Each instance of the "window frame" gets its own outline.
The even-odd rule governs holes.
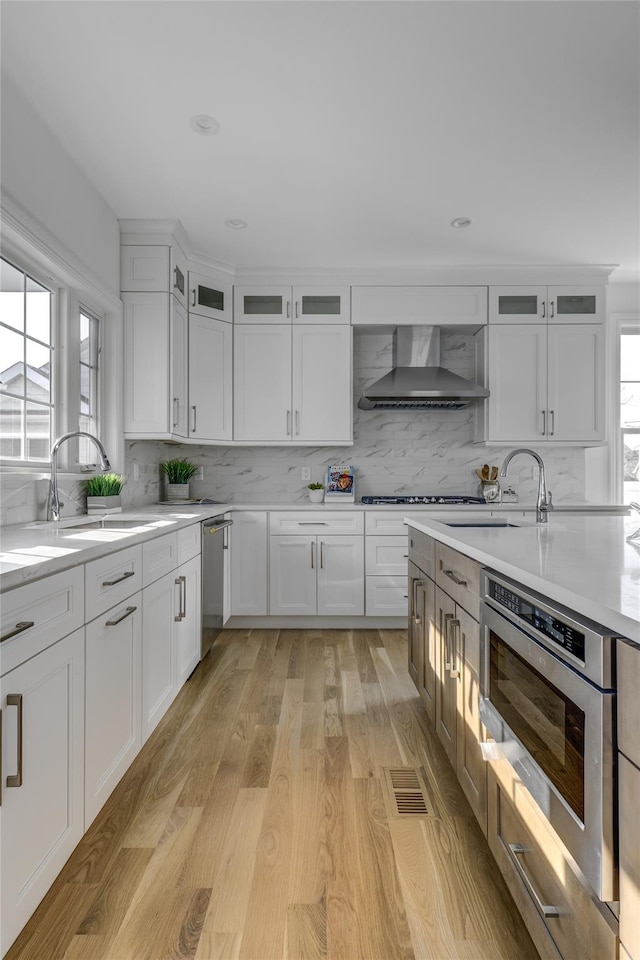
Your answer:
[[[620,410],[621,364],[621,336],[626,335],[640,335],[640,317],[632,314],[624,314],[616,317],[615,336],[615,387],[616,391],[613,420],[614,434],[614,455],[612,459],[612,487],[615,493],[616,502],[624,503],[624,476],[623,459],[624,455],[623,432],[640,433],[640,427],[636,428],[623,427],[621,423]]]
[[[55,306],[52,312],[53,367],[51,381],[53,402],[52,423],[52,443],[62,434],[79,429],[80,395],[80,369],[79,310],[83,309],[99,320],[100,375],[98,388],[99,436],[106,449],[114,471],[124,473],[124,451],[122,387],[123,313],[119,292],[111,292],[86,271],[85,267],[44,231],[36,233],[32,227],[8,216],[4,224],[0,253],[6,259],[52,291]],[[89,465],[78,464],[78,440],[70,440],[60,448],[58,466],[60,475],[83,477],[100,472]],[[0,459],[0,473],[21,474],[35,478],[39,475],[49,477],[50,461]]]

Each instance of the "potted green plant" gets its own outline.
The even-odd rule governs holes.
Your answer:
[[[87,514],[99,514],[122,512],[122,508],[120,495],[124,481],[123,477],[114,473],[107,473],[86,479],[83,485],[87,500]]]
[[[189,481],[198,471],[198,467],[187,459],[181,458],[176,458],[160,464],[162,471],[166,478],[167,493],[167,501],[183,501],[189,499]]]
[[[324,499],[324,484],[320,482],[313,482],[308,485],[308,494],[310,502],[315,503],[322,503]]]

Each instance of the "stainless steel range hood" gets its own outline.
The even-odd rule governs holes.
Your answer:
[[[394,369],[367,388],[358,402],[358,406],[363,410],[382,409],[402,409],[425,410],[462,409],[475,400],[487,398],[490,392],[481,385],[463,378],[440,366],[440,328],[435,326],[400,326],[394,330]]]

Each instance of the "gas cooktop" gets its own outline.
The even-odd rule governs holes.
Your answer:
[[[484,498],[462,495],[439,495],[394,495],[364,496],[360,499],[363,504],[384,505],[396,504],[400,505],[427,504],[443,504],[447,505],[458,504],[485,504],[486,502]]]

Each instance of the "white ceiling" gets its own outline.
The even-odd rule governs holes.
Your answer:
[[[2,67],[56,132],[119,218],[178,218],[197,252],[238,267],[416,267],[445,264],[621,264],[612,279],[637,279],[639,258],[639,4],[606,0],[472,0],[257,2],[166,0],[72,2],[3,0],[2,7]],[[199,112],[214,115],[222,128],[217,136],[200,137],[190,130],[188,119]],[[474,220],[470,229],[453,231],[449,221],[462,215]],[[246,230],[232,231],[223,222],[230,217],[249,221]]]

